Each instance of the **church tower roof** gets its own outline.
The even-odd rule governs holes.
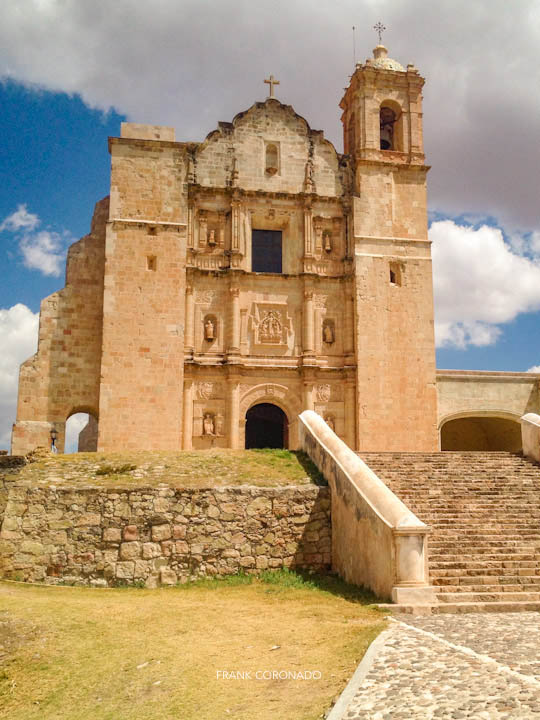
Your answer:
[[[373,53],[374,57],[366,60],[366,65],[379,69],[398,71],[405,72],[404,68],[400,63],[393,59],[388,57],[388,50],[384,45],[380,44],[374,48]]]

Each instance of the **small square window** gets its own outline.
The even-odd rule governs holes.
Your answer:
[[[156,256],[152,255],[148,256],[147,257],[147,270],[152,271],[156,271],[157,267],[157,260]]]

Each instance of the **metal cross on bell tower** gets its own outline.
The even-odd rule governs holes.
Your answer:
[[[382,36],[383,32],[387,29],[380,21],[375,25],[373,26],[373,30],[374,28],[378,34],[379,38],[379,44],[382,44]]]

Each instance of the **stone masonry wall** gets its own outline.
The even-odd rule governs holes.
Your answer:
[[[24,457],[16,456],[8,456],[0,455],[0,529],[2,524],[4,514],[7,504],[9,492],[11,488],[18,478],[19,469],[26,463]]]
[[[11,489],[0,536],[0,575],[8,578],[57,584],[62,582],[99,586],[139,583],[152,587],[161,584],[172,584],[203,576],[217,576],[276,568],[309,568],[323,573],[331,567],[330,495],[327,487],[260,488],[248,486],[209,489],[147,488],[126,489],[29,487],[20,485]]]

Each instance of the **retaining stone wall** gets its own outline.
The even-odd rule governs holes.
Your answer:
[[[42,488],[18,486],[11,489],[0,536],[0,574],[8,578],[57,584],[62,582],[100,586],[139,583],[149,587],[186,581],[193,577],[221,575],[285,567],[308,568],[323,572],[329,570],[331,563],[330,495],[327,487],[304,487],[264,488],[247,486],[207,489],[149,488]]]
[[[10,489],[18,477],[19,470],[26,462],[25,458],[21,456],[16,456],[0,455],[0,529],[1,527]]]

